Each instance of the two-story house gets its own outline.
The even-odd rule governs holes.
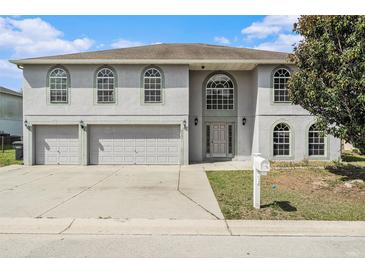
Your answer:
[[[315,118],[299,106],[291,104],[288,96],[287,83],[295,67],[289,61],[286,53],[200,44],[160,44],[154,45],[17,60],[11,61],[23,69],[24,131],[24,161],[26,165],[43,164],[186,164],[194,162],[249,159],[253,153],[260,153],[265,157],[275,160],[297,160],[310,159],[333,160],[340,157],[340,140],[330,136],[324,136],[314,125]]]

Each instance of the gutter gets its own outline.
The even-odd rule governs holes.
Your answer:
[[[22,93],[14,91],[8,91],[2,88],[0,88],[0,94],[5,94],[19,97],[23,97]]]
[[[48,65],[57,64],[177,64],[184,65],[182,64],[190,65],[199,64],[197,65],[206,64],[294,64],[286,59],[221,59],[21,59],[19,60],[9,60],[11,63],[19,65],[36,64],[50,64]]]

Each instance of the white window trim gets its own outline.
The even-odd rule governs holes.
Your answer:
[[[113,69],[107,66],[102,66],[104,67],[101,67],[96,71],[95,76],[94,83],[95,81],[95,102],[98,106],[99,105],[116,104],[117,100],[117,87],[116,89],[117,82],[117,78],[116,71]],[[106,69],[112,72],[113,76],[113,101],[99,101],[98,98],[98,74],[102,69]],[[101,76],[100,78],[102,78]]]
[[[292,151],[293,147],[293,135],[292,128],[288,122],[284,121],[280,121],[280,122],[275,123],[271,131],[271,153],[274,159],[280,160],[287,160],[291,159],[293,155]],[[280,124],[286,124],[289,128],[289,155],[275,155],[274,150],[274,134],[276,126]],[[278,132],[280,132],[279,130]]]
[[[205,88],[204,93],[205,91],[204,101],[205,99],[204,105],[205,103],[205,110],[208,111],[235,111],[235,84],[232,78],[233,77],[231,77],[225,73],[218,72],[209,76],[208,80],[206,81]],[[212,79],[213,78],[218,75],[223,75],[228,78],[231,83],[232,83],[232,88],[223,88],[226,90],[232,90],[233,95],[232,102],[232,108],[222,109],[214,109],[212,108],[210,109],[209,110],[207,101],[208,97],[208,92],[207,94],[208,89],[213,90],[215,89],[213,88],[208,88],[208,85]]]
[[[62,66],[55,66],[51,68],[50,68],[47,74],[47,80],[46,78],[47,84],[47,104],[52,105],[56,105],[54,106],[61,105],[65,105],[70,104],[70,86],[71,84],[70,75],[67,69],[66,69]],[[51,76],[52,72],[56,70],[57,69],[63,70],[66,74],[66,101],[58,101],[56,102],[51,100]]]
[[[275,98],[275,82],[275,78],[281,78],[279,77],[275,77],[275,74],[278,70],[283,69],[289,72],[289,77],[284,77],[287,78],[289,80],[291,77],[291,70],[288,68],[284,66],[282,66],[275,68],[273,71],[271,79],[272,85],[272,103],[277,104],[291,104],[290,98],[288,101],[276,101]]]
[[[309,159],[316,160],[320,160],[327,159],[328,155],[328,151],[329,143],[328,145],[329,140],[329,136],[328,135],[324,135],[324,143],[323,141],[324,147],[324,154],[322,155],[310,155],[309,150],[309,136],[310,128],[315,124],[313,123],[311,124],[310,124],[306,132],[307,133],[306,140],[306,152]],[[321,131],[314,131],[317,132],[323,132]]]
[[[144,68],[142,72],[142,77],[141,81],[142,83],[141,92],[141,101],[142,105],[147,105],[151,106],[158,105],[163,105],[165,102],[165,96],[164,91],[165,93],[164,82],[164,74],[162,69],[156,66],[150,66],[145,68]],[[160,101],[152,102],[146,101],[145,98],[145,73],[151,69],[155,69],[160,73],[160,77],[159,78],[161,79],[160,84]]]

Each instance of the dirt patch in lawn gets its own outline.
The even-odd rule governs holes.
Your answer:
[[[284,191],[288,191],[299,192],[308,195],[313,195],[321,200],[323,197],[334,196],[340,196],[335,198],[354,200],[361,200],[365,199],[365,192],[361,182],[362,181],[361,176],[346,176],[340,170],[337,175],[332,169],[321,170],[305,169],[285,171],[275,171],[266,178],[262,178],[266,183],[276,185],[277,188],[280,188]]]
[[[284,171],[280,170],[270,173],[268,177],[262,179],[270,181],[270,183],[275,184],[286,189],[291,190],[299,191],[312,192],[313,189],[317,189],[326,188],[329,186],[329,181],[333,181],[335,176],[325,173],[321,170],[314,172],[311,170],[301,169],[296,170],[286,170]],[[323,176],[318,176],[320,172]]]

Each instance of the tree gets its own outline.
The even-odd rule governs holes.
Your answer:
[[[304,38],[299,42],[290,58],[297,66],[298,70],[294,72],[288,85],[290,97],[294,104],[298,104],[317,117],[318,126],[327,133],[351,143],[365,154],[365,16],[301,16],[294,26],[294,31]]]

